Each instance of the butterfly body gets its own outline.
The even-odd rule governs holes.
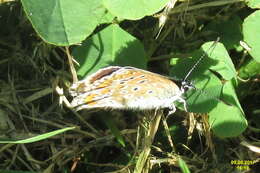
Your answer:
[[[144,70],[132,67],[127,67],[111,66],[109,67],[100,69],[95,73],[87,77],[87,78],[72,85],[70,89],[70,94],[74,97],[71,103],[72,107],[76,110],[87,109],[124,109],[143,110],[147,110],[167,108],[173,113],[176,109],[174,103],[175,101],[182,102],[186,108],[185,100],[181,97],[184,92],[183,88],[178,86],[174,81],[164,76]]]

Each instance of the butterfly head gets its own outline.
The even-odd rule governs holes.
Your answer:
[[[182,93],[186,92],[191,89],[196,89],[192,82],[184,80],[184,81],[181,82],[181,87],[180,88],[182,92]]]

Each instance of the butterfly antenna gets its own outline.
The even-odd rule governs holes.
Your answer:
[[[199,59],[193,66],[189,71],[185,77],[183,81],[186,81],[187,79],[194,70],[205,56],[206,56],[206,52],[208,52],[211,48],[213,50],[218,42],[219,42],[220,38],[219,36],[215,42],[214,40],[214,44],[213,42],[212,46],[209,47],[208,51],[204,52],[203,54]]]

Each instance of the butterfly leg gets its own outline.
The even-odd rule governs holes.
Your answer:
[[[188,111],[187,110],[187,106],[186,102],[183,98],[179,97],[178,96],[178,101],[182,103],[183,103],[184,109],[187,113]]]
[[[59,106],[60,104],[62,107],[63,103],[67,106],[65,107],[72,108],[72,106],[65,96],[63,90],[63,88],[61,88],[58,86],[56,86],[55,89],[57,93],[59,96]]]

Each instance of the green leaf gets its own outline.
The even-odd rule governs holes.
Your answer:
[[[215,75],[208,71],[209,72],[204,72],[204,74],[202,74],[194,78],[193,78],[192,82],[196,89],[192,89],[185,93],[184,96],[185,99],[187,104],[187,108],[189,112],[203,113],[207,113],[211,110],[215,108],[215,107],[219,101],[218,98],[219,98],[221,94],[222,86],[221,82]],[[178,107],[183,104],[177,104]]]
[[[236,72],[233,64],[223,45],[219,42],[211,53],[209,47],[212,47],[213,42],[209,42],[204,44],[200,50],[196,51],[192,54],[194,58],[190,58],[174,59],[171,60],[171,64],[175,66],[171,70],[171,75],[177,79],[184,79],[190,70],[198,60],[202,56],[206,54],[207,55],[195,68],[187,79],[190,79],[197,89],[198,90],[191,90],[185,94],[186,99],[188,107],[188,111],[200,113],[206,113],[213,109],[218,104],[222,89],[222,83],[220,79],[212,72],[209,69],[218,73],[224,78],[228,80],[236,76]]]
[[[248,62],[244,63],[242,67],[239,69],[238,73],[240,78],[245,79],[243,80],[238,80],[239,83],[238,88],[238,93],[240,98],[248,95],[248,93],[252,92],[252,90],[247,88],[252,88],[252,84],[249,79],[252,77],[253,77],[258,74],[260,74],[260,63],[256,62],[254,59],[250,59]],[[245,80],[247,81],[244,81]]]
[[[106,28],[84,41],[82,45],[75,48],[72,53],[75,59],[79,62],[80,66],[77,71],[78,75],[81,77],[87,76],[86,75],[94,72],[103,67],[111,65],[132,66],[145,69],[146,68],[147,60],[145,53],[144,48],[140,41],[135,38],[128,33],[121,29],[118,25],[114,24]]]
[[[178,159],[178,163],[182,172],[183,173],[190,173],[190,171],[185,161],[179,157]]]
[[[217,106],[209,113],[209,121],[214,134],[218,136],[223,138],[228,137],[235,137],[241,134],[247,127],[247,122],[243,114],[239,108],[233,105],[229,105],[224,103],[225,102],[218,102]]]
[[[194,84],[196,88],[196,90],[191,90],[186,93],[185,94],[186,101],[188,106],[188,111],[192,112],[201,113],[207,113],[211,110],[215,108],[219,101],[218,98],[220,97],[222,88],[222,84],[220,80],[212,73],[208,71],[204,72],[201,76],[197,76],[194,80]]]
[[[222,93],[221,100],[223,100],[225,102],[233,105],[240,109],[241,113],[244,114],[244,112],[241,106],[237,97],[237,95],[235,91],[235,89],[233,85],[234,82],[235,84],[235,81],[231,81],[233,80],[225,82],[225,84],[224,84]]]
[[[239,43],[243,38],[242,31],[242,21],[237,15],[233,16],[224,20],[212,20],[204,29],[205,32],[213,31],[219,38],[220,36],[220,42],[222,42],[225,46],[227,50],[231,49],[238,48],[242,49]]]
[[[113,21],[116,17],[117,16],[112,15],[110,12],[106,11],[105,15],[101,18],[100,24],[112,23]]]
[[[213,52],[209,52],[210,51],[210,47],[212,47],[213,42],[209,42],[204,44],[203,43],[202,48],[203,52],[208,52],[210,53],[207,53],[210,59],[214,62],[216,62],[214,65],[213,63],[211,67],[210,65],[210,69],[220,74],[225,80],[229,80],[235,77],[236,77],[236,70],[232,61],[226,49],[222,43],[217,43],[215,47],[214,45],[214,50],[211,51]]]
[[[234,65],[225,48],[223,44],[217,43],[216,43],[215,47],[213,42],[208,42],[204,44],[203,44],[199,50],[195,51],[192,54],[192,59],[187,58],[178,60],[178,63],[176,60],[172,59],[171,64],[175,64],[177,66],[172,69],[174,71],[173,76],[178,73],[178,78],[180,79],[184,79],[184,77],[188,74],[189,70],[193,67],[200,57],[206,55],[198,65],[192,72],[188,79],[190,79],[195,80],[193,79],[197,76],[202,74],[210,69],[215,72],[220,74],[224,79],[229,80],[236,76],[236,71]],[[213,48],[214,45],[214,49],[212,51],[209,49]]]
[[[260,10],[257,10],[246,18],[244,21],[243,26],[243,30],[244,40],[248,45],[251,49],[249,50],[249,54],[258,62],[260,62],[260,38],[260,34],[259,30],[260,26],[260,22],[259,17],[260,19]]]
[[[161,10],[169,1],[169,0],[123,0],[103,0],[104,5],[108,10],[110,12],[114,15],[120,18],[134,20],[143,18],[145,16],[151,15]]]
[[[208,53],[209,51],[209,47],[212,46],[212,41],[203,45],[201,50],[197,51],[193,54],[194,58],[189,58],[176,60],[172,59],[171,63],[176,65],[172,68],[171,73],[175,75],[179,78],[184,78],[193,65],[197,62],[200,57],[205,53],[207,53],[208,57],[205,57],[198,65],[191,74],[189,78],[192,80],[198,90],[192,90],[186,93],[187,103],[188,107],[188,111],[206,113],[204,112],[209,112],[210,119],[209,120],[212,127],[213,132],[218,136],[223,137],[232,137],[236,136],[240,134],[244,131],[247,126],[247,122],[245,118],[244,119],[244,114],[237,97],[232,83],[235,79],[236,73],[234,66],[223,45],[221,44],[217,44],[212,53]],[[213,74],[210,70],[214,71],[220,74],[225,80],[230,80],[223,85],[220,79]],[[220,101],[221,98],[224,102]],[[229,103],[229,105],[224,103]]]
[[[239,135],[245,130],[247,126],[247,122],[245,118],[243,110],[236,95],[234,87],[232,83],[232,81],[229,81],[224,84],[221,99],[225,102],[219,102],[216,108],[212,110],[209,114],[209,120],[212,126],[213,133],[220,137],[234,137]]]
[[[240,68],[238,72],[240,78],[241,77],[243,79],[247,80],[249,78],[254,76],[258,74],[260,74],[260,63],[259,63],[252,59],[250,59],[246,64],[245,62],[241,68]]]
[[[41,38],[47,42],[53,44],[62,46],[66,46],[78,43],[85,39],[86,37],[90,35],[99,23],[101,18],[105,15],[105,10],[101,3],[101,0],[91,1],[93,0],[79,0],[75,1],[67,0],[22,0],[22,4],[25,11],[34,28]]]
[[[249,7],[255,9],[259,9],[260,7],[260,0],[246,0]]]
[[[17,144],[30,143],[35,142],[46,139],[51,137],[62,133],[66,131],[74,129],[76,127],[69,127],[61,129],[46,133],[32,137],[25,139],[15,140],[17,139],[10,139],[4,140],[0,139],[0,143],[10,143]]]
[[[120,132],[120,130],[119,130],[114,122],[115,122],[111,116],[103,115],[102,114],[102,118],[101,118],[106,125],[111,131],[112,133],[116,138],[119,143],[124,147],[125,147],[125,143],[123,138]]]

